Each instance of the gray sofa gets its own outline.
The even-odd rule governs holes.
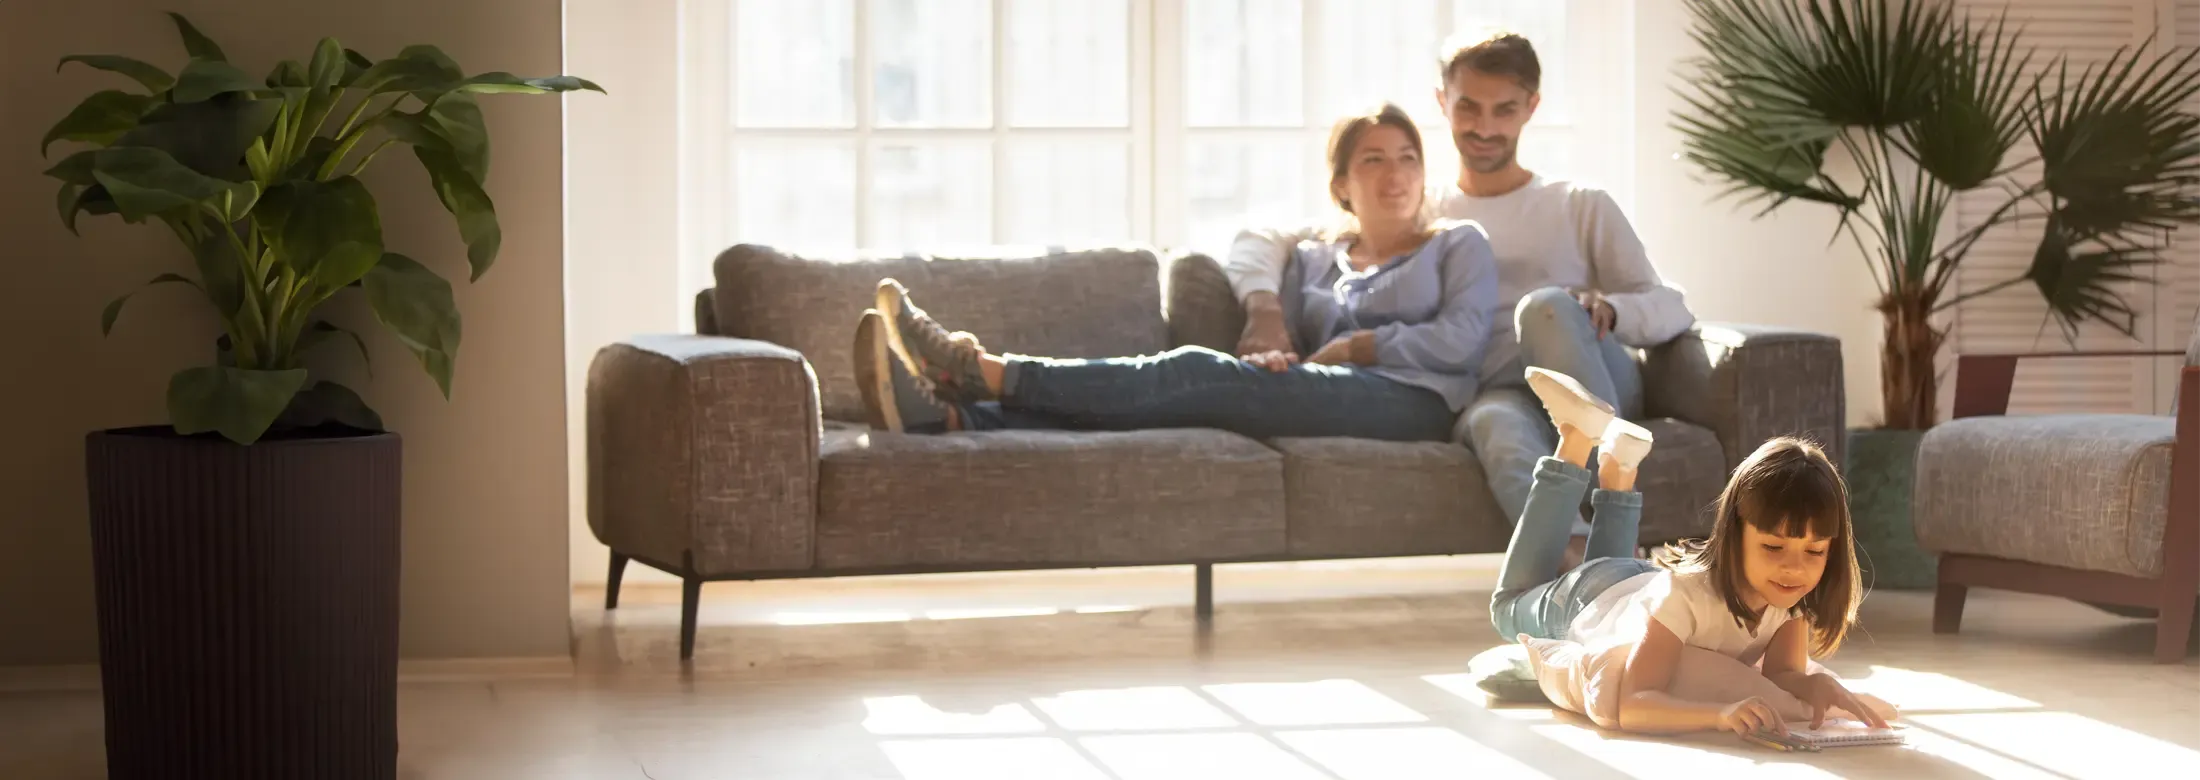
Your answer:
[[[742,244],[716,259],[714,287],[696,299],[697,334],[639,336],[602,348],[592,362],[588,384],[589,523],[612,552],[606,607],[615,609],[623,567],[632,559],[679,576],[686,584],[680,655],[691,655],[699,588],[705,581],[902,573],[1195,563],[1199,616],[1208,616],[1215,563],[1500,552],[1511,534],[1475,457],[1458,443],[1393,443],[1343,438],[1259,441],[1211,429],[1123,432],[1015,431],[911,437],[864,430],[851,362],[854,323],[881,277],[899,278],[942,323],[972,332],[993,350],[1062,357],[1147,354],[1190,343],[1231,351],[1244,318],[1217,263],[1204,255],[1111,249],[983,258],[878,257],[818,259]],[[1730,468],[1769,436],[1812,436],[1839,458],[1845,419],[1839,344],[1829,336],[1761,326],[1708,324],[1642,355],[1648,416],[1659,445],[1642,467],[1645,544],[1699,535]]]

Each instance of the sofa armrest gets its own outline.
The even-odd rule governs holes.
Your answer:
[[[1652,417],[1670,417],[1710,428],[1720,440],[1731,469],[1767,440],[1779,436],[1800,436],[1818,443],[1836,464],[1843,463],[1846,438],[1846,415],[1843,364],[1839,339],[1825,334],[1765,325],[1699,322],[1689,332],[1644,353],[1645,411]]]
[[[737,572],[799,570],[812,567],[821,424],[817,381],[807,360],[791,349],[759,341],[696,335],[647,335],[602,347],[592,361],[587,385],[588,519],[595,536],[616,551],[654,564],[705,576]]]

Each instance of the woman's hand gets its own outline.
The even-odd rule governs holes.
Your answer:
[[[1306,362],[1329,365],[1352,365],[1352,334],[1346,334],[1332,340],[1306,359]]]
[[[1282,372],[1287,371],[1299,362],[1299,357],[1294,353],[1286,351],[1272,350],[1242,355],[1240,359],[1245,362],[1268,370],[1272,372]]]
[[[1816,674],[1811,677],[1799,699],[1813,710],[1812,727],[1817,728],[1823,725],[1828,711],[1835,708],[1849,712],[1874,728],[1887,728],[1888,724],[1878,712],[1840,684],[1836,678],[1825,674]]]
[[[1782,735],[1788,734],[1784,721],[1772,707],[1760,698],[1752,697],[1727,706],[1718,714],[1718,727],[1743,736],[1765,731],[1769,731]]]
[[[1245,304],[1247,319],[1236,351],[1241,355],[1249,356],[1273,352],[1288,353],[1293,349],[1278,295],[1268,292],[1257,292],[1247,297]]]

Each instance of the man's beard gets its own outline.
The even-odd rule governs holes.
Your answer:
[[[1516,147],[1508,138],[1484,139],[1478,136],[1461,135],[1459,144],[1461,157],[1471,171],[1485,174],[1498,172],[1509,166],[1515,159]],[[1477,157],[1470,154],[1465,150],[1466,140],[1471,137],[1477,140],[1501,142],[1504,150],[1495,156],[1487,157]]]

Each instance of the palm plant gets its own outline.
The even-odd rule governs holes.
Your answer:
[[[1881,389],[1888,428],[1924,429],[1937,420],[1935,361],[1946,334],[1931,317],[1966,300],[2030,282],[2067,338],[2074,339],[2080,324],[2097,321],[2135,338],[2136,314],[2120,288],[2151,279],[2146,267],[2159,262],[2164,231],[2200,221],[2200,121],[2180,107],[2200,86],[2193,51],[2153,57],[2145,46],[2120,48],[2107,62],[2074,70],[2066,55],[2040,56],[2005,17],[1963,18],[1940,0],[1686,0],[1694,23],[1690,34],[1707,55],[1692,62],[1681,96],[1690,110],[1677,118],[1685,158],[1730,186],[1726,193],[1764,206],[1758,216],[1800,199],[1839,210],[1841,227],[1860,247],[1874,272],[1884,324]],[[2042,227],[2032,262],[2021,275],[1950,296],[1959,266],[1989,230],[2027,219]],[[1999,203],[1984,220],[1940,241],[1941,227],[1959,194],[1976,190]],[[1837,147],[1859,171],[1846,186],[1825,165]]]
[[[157,220],[175,233],[195,260],[197,278],[166,272],[148,282],[195,286],[215,308],[225,331],[215,342],[214,364],[182,370],[169,383],[166,406],[178,434],[217,433],[240,444],[251,444],[272,428],[309,429],[332,423],[379,431],[381,420],[354,392],[332,381],[310,381],[302,356],[323,345],[355,345],[364,356],[365,341],[316,314],[336,296],[354,290],[449,396],[461,329],[449,282],[427,265],[386,249],[376,201],[358,176],[390,145],[409,145],[465,242],[472,281],[489,271],[502,239],[494,207],[484,188],[489,169],[489,139],[476,94],[552,94],[600,86],[571,76],[526,79],[498,71],[469,76],[434,46],[408,46],[393,58],[375,61],[330,39],[322,39],[307,62],[283,61],[261,80],[230,64],[221,48],[181,15],[171,14],[190,59],[177,73],[118,55],[75,55],[60,60],[128,77],[145,91],[104,90],[91,95],[46,133],[41,152],[59,140],[90,144],[46,171],[59,181],[59,218],[74,233],[79,214],[115,214],[131,224]],[[110,332],[130,295],[109,303],[102,315],[102,332]]]

